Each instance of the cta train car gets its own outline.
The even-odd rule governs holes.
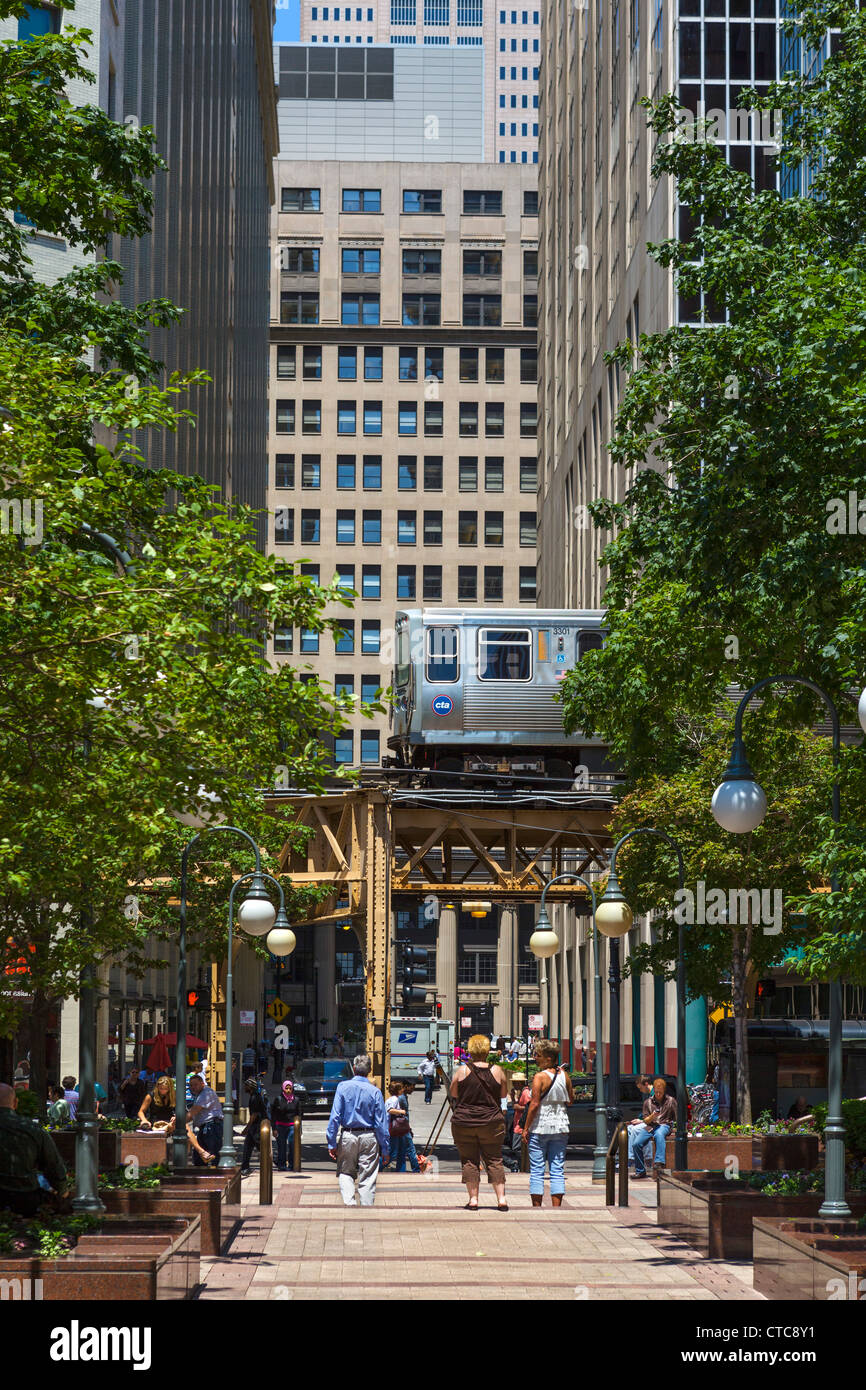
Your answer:
[[[601,740],[563,733],[562,708],[556,697],[565,676],[586,653],[603,645],[605,615],[599,611],[504,609],[437,609],[399,611],[396,616],[391,748],[398,766],[430,769],[440,773],[535,776],[570,783],[583,772],[612,776]]]

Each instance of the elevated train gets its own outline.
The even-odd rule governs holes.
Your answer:
[[[396,614],[395,664],[393,674],[392,731],[387,744],[395,755],[392,765],[466,777],[499,775],[555,781],[560,790],[610,779],[615,775],[602,740],[563,732],[562,706],[556,698],[567,673],[590,651],[603,646],[605,614],[601,611],[500,609],[405,609]]]

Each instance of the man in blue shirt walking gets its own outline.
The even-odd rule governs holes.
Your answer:
[[[361,1206],[373,1206],[380,1155],[386,1160],[389,1156],[390,1136],[383,1095],[369,1080],[372,1059],[365,1053],[353,1059],[353,1078],[337,1085],[327,1130],[328,1153],[336,1162],[341,1194],[345,1205],[356,1205],[355,1181]]]

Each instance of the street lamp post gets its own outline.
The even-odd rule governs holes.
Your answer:
[[[278,956],[290,954],[295,945],[295,936],[289,925],[285,910],[284,891],[279,881],[267,872],[251,871],[239,877],[233,884],[229,894],[228,913],[228,948],[226,990],[226,1028],[225,1056],[226,1062],[223,1143],[220,1150],[217,1167],[222,1169],[234,1167],[236,1159],[233,1137],[234,1111],[231,1076],[233,1005],[233,941],[234,899],[236,890],[243,882],[271,883],[278,889],[280,904],[273,927],[269,930],[263,899],[249,895],[242,901],[238,913],[240,924],[251,935],[260,936],[268,932],[267,947]]]
[[[674,849],[678,862],[678,886],[681,891],[684,886],[684,860],[680,845],[667,832],[653,828],[638,828],[621,837],[612,849],[607,887],[598,905],[596,916],[599,931],[611,938],[611,947],[616,947],[618,965],[619,937],[626,935],[633,921],[633,914],[620,888],[616,872],[616,857],[619,850],[629,839],[642,834],[652,835],[662,839]],[[682,1171],[687,1168],[687,1113],[685,1059],[686,1042],[685,997],[686,993],[684,923],[679,920],[678,929],[676,986],[677,1012],[677,1124],[675,1140],[675,1161],[677,1170]],[[614,1062],[612,1057],[611,1072],[613,1077]],[[618,1081],[618,1056],[616,1067]],[[617,1039],[619,1031],[617,1018]],[[613,1047],[613,1026],[611,1036]]]
[[[601,1039],[602,1025],[602,991],[599,940],[596,919],[596,897],[591,883],[582,875],[575,873],[563,873],[548,881],[542,892],[540,910],[529,945],[534,956],[545,960],[559,950],[559,938],[553,930],[545,906],[546,893],[554,884],[568,880],[582,883],[589,890],[592,906],[594,942],[594,1000],[597,1036],[596,1053],[596,1097],[595,1108],[596,1144],[593,1155],[592,1182],[604,1182],[606,1173],[607,1133],[607,1113],[604,1094],[603,1052]],[[527,1051],[527,1069],[530,1058]]]
[[[251,836],[237,827],[229,825],[215,825],[207,827],[194,836],[185,846],[181,858],[180,905],[177,975],[176,1061],[175,1068],[176,1092],[176,1127],[172,1145],[172,1168],[176,1170],[185,1166],[187,1141],[186,1070],[187,1002],[186,993],[187,973],[186,940],[188,863],[192,849],[203,836],[210,833],[229,832],[242,836],[252,848],[255,858],[255,868],[247,901],[257,904],[254,909],[251,905],[249,918],[245,925],[249,931],[250,925],[257,919],[261,930],[269,930],[274,923],[276,914],[265,889],[259,848]],[[230,1091],[230,1057],[227,1061]]]
[[[730,832],[740,834],[751,832],[762,822],[767,809],[767,799],[749,764],[742,737],[742,722],[746,707],[757,692],[773,684],[796,684],[805,686],[821,697],[831,717],[834,767],[838,769],[841,735],[839,715],[834,703],[821,687],[808,678],[792,675],[774,675],[757,682],[742,696],[736,712],[733,749],[723,780],[715,790],[712,801],[712,812],[719,825]],[[845,1217],[851,1214],[845,1198],[845,1133],[842,1111],[842,987],[840,979],[830,981],[830,997],[828,1049],[828,1112],[825,1130],[825,1198],[818,1214],[823,1217]],[[840,819],[840,792],[837,774],[832,787],[832,820],[838,826]],[[838,876],[834,870],[831,876],[831,893],[839,892]],[[863,693],[860,704],[861,724],[866,708]]]

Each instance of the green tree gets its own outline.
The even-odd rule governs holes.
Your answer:
[[[803,178],[803,194],[784,198],[772,190],[756,192],[749,176],[727,166],[722,148],[685,130],[675,97],[666,97],[651,110],[651,125],[660,137],[652,173],[672,183],[695,228],[690,238],[649,247],[658,265],[673,272],[682,295],[703,295],[708,319],[704,327],[679,326],[620,345],[611,356],[629,376],[609,451],[627,478],[622,501],[599,499],[590,506],[597,526],[616,533],[605,549],[610,636],[604,651],[590,653],[568,677],[563,693],[566,727],[595,731],[607,739],[634,786],[643,790],[695,766],[688,744],[726,704],[726,691],[778,672],[809,676],[829,691],[849,724],[866,671],[866,494],[863,461],[866,450],[866,17],[851,0],[803,0],[796,7],[803,40],[816,47],[830,23],[843,28],[841,49],[813,78],[789,73],[765,95],[741,93],[739,104],[782,114],[780,167]],[[866,805],[860,754],[843,756],[842,826],[837,832],[828,820],[829,796],[796,801],[797,824],[812,890],[801,894],[811,925],[801,968],[808,974],[861,970],[866,939]],[[810,692],[768,692],[761,715],[747,724],[747,741],[759,779],[768,784],[758,730],[772,708],[789,727],[810,728],[825,714]],[[778,802],[802,783],[802,768],[794,761],[773,790]],[[834,862],[845,872],[836,900],[823,890]],[[850,528],[848,503],[860,490],[864,506]],[[784,887],[800,893],[796,873]]]

